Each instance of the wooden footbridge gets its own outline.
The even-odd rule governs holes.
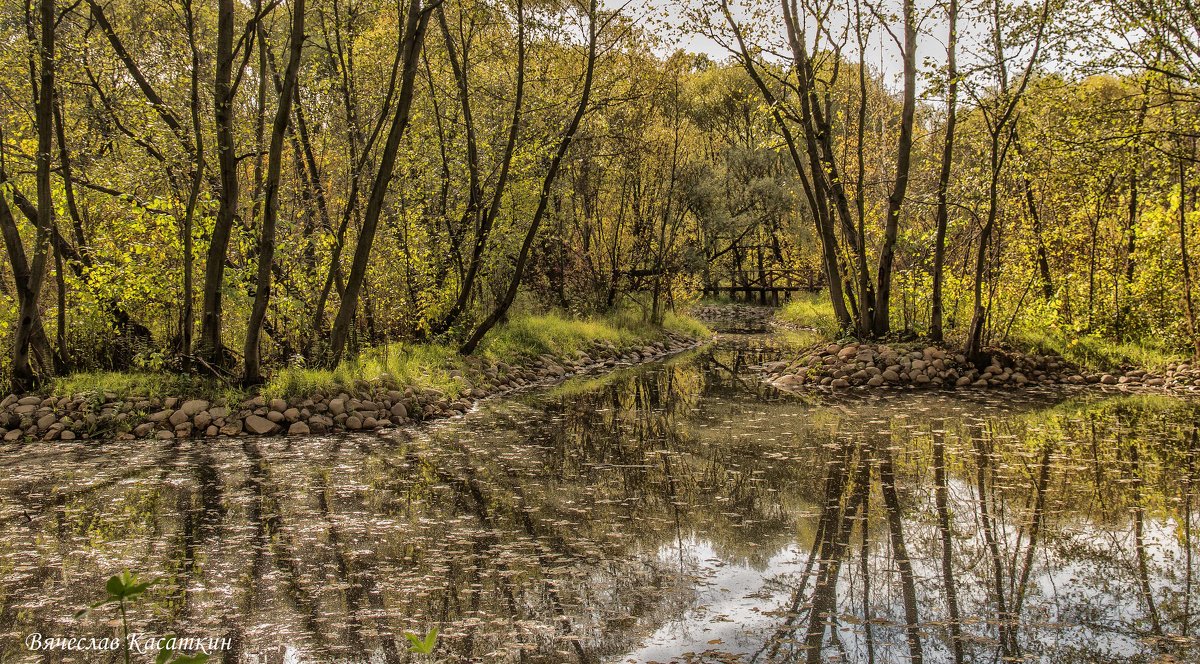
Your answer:
[[[819,274],[808,271],[775,269],[758,271],[741,271],[704,285],[702,293],[706,296],[720,296],[724,295],[737,300],[739,293],[746,302],[756,301],[761,304],[778,304],[792,293],[801,291],[810,292],[819,290],[823,285]]]

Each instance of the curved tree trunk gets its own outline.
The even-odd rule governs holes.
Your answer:
[[[244,350],[245,375],[244,382],[249,385],[262,382],[260,370],[260,337],[271,294],[271,271],[275,250],[275,230],[278,214],[282,153],[285,134],[288,126],[292,103],[295,94],[304,38],[304,22],[305,0],[293,0],[292,19],[288,58],[273,124],[268,152],[267,172],[264,187],[263,216],[258,261],[256,292],[248,324]],[[260,39],[260,47],[264,52],[267,46],[264,39]]]
[[[581,97],[575,112],[560,141],[556,152],[550,164],[541,188],[538,205],[521,247],[509,285],[501,300],[485,320],[481,322],[459,350],[462,355],[471,354],[490,330],[505,317],[515,298],[522,278],[530,249],[547,209],[552,188],[560,168],[589,105],[594,75],[597,47],[597,0],[590,0],[589,11],[589,39],[586,66]]]
[[[409,123],[416,76],[431,8],[423,6],[422,0],[410,0],[406,20],[401,52],[403,66],[398,97],[394,114],[380,159],[379,166],[363,216],[350,273],[347,279],[330,340],[331,347],[330,364],[335,365],[341,360],[358,304],[359,295],[366,276],[372,245],[387,192],[393,175],[400,141]]]

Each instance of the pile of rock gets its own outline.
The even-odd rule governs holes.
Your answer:
[[[72,440],[79,438],[158,439],[280,434],[298,435],[344,431],[371,430],[413,422],[461,415],[480,399],[553,382],[574,374],[596,372],[657,359],[698,345],[698,340],[669,333],[664,340],[630,348],[618,348],[607,342],[599,342],[569,357],[542,356],[520,366],[475,360],[466,374],[454,369],[449,375],[458,385],[456,397],[434,389],[398,385],[387,375],[375,381],[359,381],[337,393],[312,393],[288,400],[256,396],[238,404],[214,403],[202,399],[121,397],[112,393],[89,393],[66,396],[10,395],[0,402],[0,437],[9,442],[25,439]]]
[[[763,380],[780,389],[795,390],[804,386],[825,386],[836,390],[857,386],[873,387],[892,386],[935,387],[943,386],[970,387],[1022,386],[1033,383],[1087,382],[1087,378],[1077,372],[1060,357],[1022,354],[994,350],[990,353],[991,361],[986,366],[977,367],[968,362],[965,356],[939,346],[898,346],[870,343],[833,343],[807,351],[793,361],[773,362],[762,367]]]

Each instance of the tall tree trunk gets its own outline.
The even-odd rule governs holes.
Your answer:
[[[589,38],[586,65],[581,96],[578,106],[560,141],[556,152],[551,161],[541,188],[538,205],[519,252],[508,287],[500,301],[486,319],[479,324],[459,351],[463,355],[471,354],[490,330],[505,317],[515,298],[522,278],[530,249],[547,209],[553,185],[562,164],[590,102],[597,50],[597,0],[589,0]]]
[[[37,43],[39,68],[35,117],[37,133],[36,177],[38,208],[38,220],[33,249],[33,256],[27,279],[16,286],[25,293],[20,299],[18,320],[13,346],[13,367],[12,388],[14,392],[27,391],[35,385],[36,379],[29,358],[30,342],[42,325],[37,303],[45,276],[51,232],[55,222],[51,183],[51,167],[53,144],[53,99],[55,80],[55,43],[56,13],[54,0],[41,0],[39,8],[40,38]]]
[[[722,0],[721,10],[736,39],[738,50],[743,66],[768,104],[776,124],[785,140],[791,160],[802,185],[821,245],[822,263],[826,278],[830,301],[840,329],[850,329],[854,323],[847,305],[846,291],[842,288],[844,280],[838,257],[837,239],[827,195],[815,170],[811,181],[801,157],[795,136],[787,124],[780,110],[780,104],[755,65],[740,29],[728,7],[727,1]],[[809,167],[813,163],[811,150],[809,150]]]
[[[942,341],[944,336],[943,323],[944,312],[943,293],[946,235],[948,227],[949,208],[947,195],[952,166],[957,115],[957,99],[958,79],[956,62],[958,5],[957,0],[950,0],[948,12],[949,34],[947,49],[947,110],[945,134],[937,187],[937,206],[935,214],[935,237],[930,336],[935,341]],[[961,647],[959,644],[956,657],[961,662]]]
[[[915,111],[916,77],[917,21],[913,0],[905,0],[903,14],[905,26],[903,62],[903,77],[904,83],[900,130],[898,139],[895,172],[895,183],[888,199],[883,242],[880,252],[877,270],[877,283],[872,328],[874,336],[885,336],[890,330],[890,294],[895,244],[898,236],[899,218],[907,189],[911,160]]]
[[[991,37],[995,60],[999,73],[998,105],[995,109],[983,108],[990,137],[988,209],[985,222],[980,233],[974,276],[973,311],[965,354],[975,364],[983,360],[982,350],[988,309],[983,300],[983,284],[990,242],[999,212],[999,181],[1009,150],[1017,139],[1016,112],[1036,66],[1047,26],[1050,7],[1050,0],[1044,0],[1031,54],[1015,89],[1010,87],[1002,28],[1002,10],[1000,1],[996,0],[991,7],[993,27]]]
[[[1022,175],[1026,206],[1029,214],[1036,243],[1036,257],[1042,285],[1043,298],[1048,301],[1053,298],[1054,290],[1053,282],[1048,259],[1048,254],[1043,234],[1040,214],[1033,192],[1032,184],[1027,175]]]
[[[1178,159],[1179,180],[1179,205],[1177,218],[1182,268],[1184,299],[1184,305],[1189,334],[1191,338],[1193,347],[1193,358],[1200,361],[1200,333],[1198,333],[1195,309],[1192,293],[1191,272],[1186,223],[1186,168],[1184,159]]]
[[[441,334],[455,324],[468,305],[483,261],[483,257],[492,228],[499,212],[507,182],[523,113],[523,102],[526,52],[525,33],[524,4],[522,0],[517,0],[517,40],[516,87],[512,118],[509,126],[508,137],[501,163],[500,171],[489,208],[479,215],[471,256],[455,302],[450,311],[432,327],[433,334]],[[465,118],[468,106],[465,70],[459,84]],[[447,46],[452,47],[447,30]]]
[[[998,214],[999,183],[1000,169],[1003,161],[1000,156],[1000,141],[998,136],[993,135],[991,173],[988,192],[988,210],[986,219],[980,233],[976,255],[974,274],[973,310],[966,350],[966,355],[971,362],[978,364],[982,357],[983,341],[987,317],[987,310],[983,298],[983,291],[990,241]]]
[[[220,186],[219,204],[206,258],[200,347],[199,351],[214,367],[223,363],[223,350],[221,334],[222,312],[222,288],[225,264],[231,231],[237,212],[239,192],[238,159],[235,150],[233,97],[234,39],[234,0],[218,0],[216,67],[214,94],[214,115]]]
[[[416,76],[431,8],[423,6],[422,0],[410,0],[405,23],[404,37],[400,45],[403,67],[396,108],[380,158],[380,164],[374,180],[359,232],[354,257],[332,330],[330,364],[335,365],[341,360],[358,304],[359,295],[366,276],[372,245],[389,186],[392,179],[401,139],[409,123]]]
[[[195,160],[192,166],[191,183],[181,230],[183,250],[183,305],[180,340],[180,351],[185,369],[190,368],[195,323],[194,302],[194,257],[193,234],[195,214],[204,177],[205,159],[200,110],[200,54],[196,33],[195,17],[191,0],[184,0],[184,11],[191,57],[190,85],[190,110],[192,130],[195,142]]]
[[[282,152],[293,100],[297,92],[297,81],[304,37],[305,0],[292,0],[292,21],[289,45],[289,56],[284,75],[276,112],[272,125],[264,189],[263,212],[258,261],[256,292],[248,324],[244,350],[245,384],[252,385],[262,382],[260,362],[260,337],[271,294],[271,271],[275,250],[275,229],[278,215]],[[260,38],[260,50],[266,52],[266,41]]]

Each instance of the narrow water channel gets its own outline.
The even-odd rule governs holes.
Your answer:
[[[74,612],[101,597],[105,578],[125,567],[161,581],[129,611],[135,630],[232,639],[226,662],[910,662],[1167,662],[1200,660],[1200,597],[1195,544],[1200,402],[1167,397],[1024,391],[893,392],[833,397],[784,395],[758,385],[746,367],[777,356],[769,338],[728,339],[668,362],[571,382],[515,400],[488,402],[461,419],[392,434],[204,441],[50,442],[0,449],[0,661],[117,661],[116,656],[30,653],[22,646],[29,634],[100,636],[114,633],[113,613],[100,610],[78,619]],[[435,658],[410,655],[403,633],[441,629]]]

